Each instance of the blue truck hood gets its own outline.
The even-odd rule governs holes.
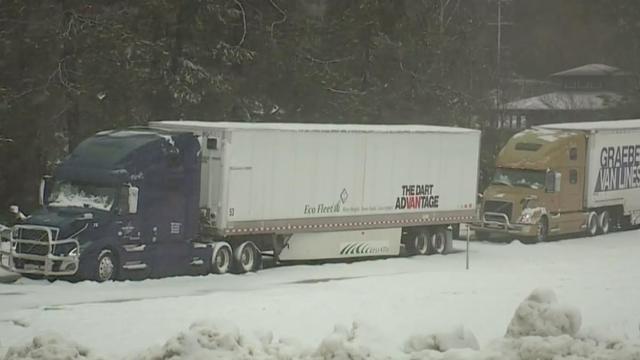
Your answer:
[[[68,208],[62,207],[58,208],[50,207],[48,208],[39,210],[35,212],[25,220],[22,224],[29,225],[36,225],[54,227],[59,229],[58,239],[66,239],[81,231],[86,226],[93,228],[102,226],[109,222],[112,218],[113,214],[104,211],[76,208]]]

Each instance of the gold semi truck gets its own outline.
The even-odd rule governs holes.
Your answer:
[[[639,224],[640,220],[640,119],[593,122],[568,123],[540,126],[517,133],[506,144],[497,157],[495,174],[482,196],[480,220],[472,226],[477,238],[486,239],[493,235],[501,234],[527,242],[542,242],[553,236],[573,234],[597,235]]]

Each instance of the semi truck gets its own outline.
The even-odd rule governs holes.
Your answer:
[[[13,226],[0,263],[11,270],[32,277],[105,280],[232,272],[243,273],[261,269],[263,258],[268,256],[279,262],[395,256],[400,254],[421,255],[447,252],[451,246],[451,226],[475,220],[476,208],[480,132],[476,130],[445,127],[409,125],[362,125],[246,123],[183,121],[150,122],[147,127],[103,131],[81,142],[40,185],[41,208]]]
[[[592,236],[640,224],[640,120],[617,120],[613,121],[566,123],[539,126],[515,134],[506,144],[497,157],[495,175],[483,194],[480,220],[471,227],[481,239],[500,234],[530,242],[541,242],[558,235],[581,234]]]

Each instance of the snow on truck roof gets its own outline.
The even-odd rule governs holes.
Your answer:
[[[332,124],[310,123],[256,123],[234,122],[180,121],[155,121],[148,123],[150,127],[165,129],[188,131],[203,131],[213,129],[254,130],[290,131],[307,132],[356,132],[409,133],[413,132],[418,133],[471,133],[480,132],[478,130],[464,128],[424,125],[372,125],[350,124]]]
[[[542,125],[534,127],[537,129],[560,130],[590,131],[605,130],[623,130],[640,129],[640,119],[632,119],[628,120],[615,120],[605,121],[585,122],[565,123]]]

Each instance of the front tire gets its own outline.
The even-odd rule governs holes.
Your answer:
[[[549,226],[548,220],[546,217],[542,217],[539,222],[538,225],[538,231],[536,237],[536,242],[545,242],[548,240]]]
[[[94,276],[94,280],[98,282],[102,282],[114,280],[116,278],[117,270],[116,264],[117,264],[116,260],[111,250],[105,249],[99,253],[97,260]]]

